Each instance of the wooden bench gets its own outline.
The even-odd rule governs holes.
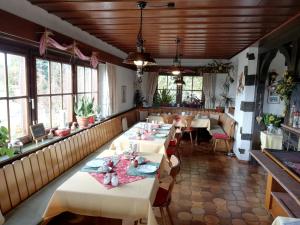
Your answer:
[[[83,164],[97,153],[105,149],[112,139],[120,134],[122,130],[121,118],[126,117],[129,125],[130,126],[137,122],[136,110],[133,110],[85,130],[59,142],[38,151],[4,166],[0,171],[0,209],[6,220],[5,224],[9,225],[26,224],[26,225],[37,224],[41,221],[43,213],[52,194],[58,186],[75,173]]]
[[[211,124],[210,134],[212,135],[213,143],[213,151],[215,151],[218,146],[219,148],[222,143],[225,144],[226,151],[229,153],[231,151],[234,138],[235,129],[236,121],[229,116],[225,113],[219,113],[219,119],[217,124]]]

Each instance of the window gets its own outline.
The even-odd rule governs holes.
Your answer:
[[[157,90],[160,91],[163,89],[167,89],[170,90],[170,94],[172,95],[173,99],[172,103],[176,103],[176,97],[177,93],[183,93],[178,97],[183,101],[181,102],[186,101],[190,99],[191,97],[195,97],[201,100],[202,94],[202,77],[198,76],[183,76],[183,79],[185,83],[186,84],[182,86],[182,92],[178,90],[178,88],[176,84],[174,84],[175,78],[174,76],[166,75],[160,75],[158,78],[158,85]]]
[[[170,91],[170,95],[172,96],[172,103],[176,103],[177,86],[178,85],[174,84],[174,80],[175,82],[174,76],[162,75],[161,74],[158,78],[158,88],[157,86],[158,91],[160,91],[164,89],[166,89]]]
[[[94,104],[97,105],[98,103],[98,73],[97,69],[93,69],[89,67],[77,66],[77,97],[79,98],[83,98],[81,97],[85,96],[88,98],[94,98]]]
[[[192,98],[190,97],[197,98],[200,100],[201,100],[202,96],[202,83],[203,77],[197,76],[184,76],[183,79],[185,83],[182,88],[182,101],[186,101],[190,99]]]
[[[28,93],[26,75],[26,58],[21,55],[11,54],[3,52],[0,52],[0,107],[1,111],[0,116],[0,125],[7,127],[9,131],[10,139],[20,138],[28,135]]]
[[[56,127],[59,126],[62,120],[62,116],[65,115],[68,122],[72,122],[73,112],[72,89],[72,68],[70,64],[66,64],[58,62],[41,59],[36,59],[36,73],[37,95],[37,108],[38,122],[43,123],[46,128]]]

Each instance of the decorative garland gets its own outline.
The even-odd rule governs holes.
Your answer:
[[[74,56],[76,56],[82,60],[89,61],[90,61],[90,65],[94,68],[98,67],[99,61],[97,56],[99,54],[96,52],[92,52],[92,54],[90,57],[83,54],[77,46],[75,41],[74,40],[73,44],[65,46],[60,44],[51,37],[49,36],[53,36],[53,32],[49,31],[46,30],[41,37],[40,41],[39,50],[41,56],[44,56],[46,52],[47,47],[51,47],[64,51],[71,51]]]

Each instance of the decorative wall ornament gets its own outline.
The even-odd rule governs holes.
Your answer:
[[[242,72],[239,77],[237,90],[238,92],[238,94],[240,94],[244,91],[245,81],[245,76],[243,72]]]
[[[74,41],[73,40],[73,44],[67,45],[62,45],[60,44],[51,37],[49,37],[55,35],[50,31],[46,30],[43,34],[40,39],[39,51],[41,56],[45,55],[46,53],[47,47],[52,47],[63,51],[67,51],[71,53],[74,56],[76,56],[82,60],[86,61],[90,61],[90,65],[94,68],[98,67],[99,61],[97,56],[99,54],[96,52],[92,52],[92,54],[90,57],[83,54],[77,46],[76,42]]]

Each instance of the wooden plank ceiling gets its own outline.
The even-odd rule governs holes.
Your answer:
[[[172,0],[167,1],[161,0],[148,1],[148,5],[144,11],[143,30],[143,36],[146,41],[145,43],[146,51],[150,53],[156,58],[174,58],[176,46],[175,41],[176,37],[181,38],[180,51],[184,58],[229,58],[286,21],[297,14],[300,10],[300,0]],[[125,1],[121,0],[102,1],[96,0],[69,0],[65,1],[55,0],[28,0],[32,3],[56,15],[87,32],[120,49],[126,52],[135,51],[136,36],[138,32],[140,11],[138,9],[134,0]],[[174,2],[175,6],[173,9],[166,6],[168,2]]]

